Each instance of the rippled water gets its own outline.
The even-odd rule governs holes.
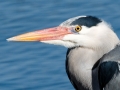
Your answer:
[[[120,11],[119,13],[120,6],[120,2],[119,0],[115,1],[111,0],[103,0],[99,1],[95,0],[90,1],[86,0],[73,0],[75,1],[67,0],[15,0],[1,0],[0,3],[0,90],[74,90],[70,82],[69,81],[65,71],[65,57],[66,51],[67,49],[65,47],[50,45],[42,43],[36,42],[28,42],[24,43],[20,42],[7,42],[6,39],[13,36],[23,33],[35,30],[51,27],[59,25],[60,23],[69,18],[72,17],[80,15],[93,15],[102,18],[111,24],[112,24],[113,27],[118,36],[120,36]]]

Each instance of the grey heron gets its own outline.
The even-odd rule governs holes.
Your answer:
[[[23,34],[9,38],[8,41],[38,41],[51,44],[60,45],[67,47],[68,49],[66,56],[66,71],[69,78],[72,84],[76,90],[120,90],[120,50],[119,39],[112,29],[110,25],[105,22],[105,21],[94,16],[79,16],[68,19],[59,25],[59,26],[42,30],[39,30]]]

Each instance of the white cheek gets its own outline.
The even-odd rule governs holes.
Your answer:
[[[79,46],[81,42],[81,40],[82,39],[80,34],[68,34],[68,35],[66,35],[63,37],[63,40],[65,40],[65,41],[70,41],[74,43],[74,46]],[[83,41],[83,40],[82,40]]]
[[[88,27],[84,26],[82,26],[82,30],[78,33],[81,34],[85,34],[89,32],[90,31]]]
[[[68,41],[60,40],[50,40],[46,41],[42,41],[40,42],[51,44],[57,45],[61,45],[66,47],[69,48],[74,47],[74,43]]]
[[[75,36],[78,34],[73,35],[75,34],[67,34],[69,35],[65,35],[63,38],[63,40],[72,40],[74,37]]]

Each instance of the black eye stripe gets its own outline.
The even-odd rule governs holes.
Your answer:
[[[82,25],[88,27],[96,26],[98,23],[103,22],[101,20],[93,16],[88,16],[86,17],[81,17],[72,22],[70,25]]]

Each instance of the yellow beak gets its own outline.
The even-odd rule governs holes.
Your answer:
[[[70,34],[72,33],[69,31],[69,28],[63,27],[57,26],[59,27],[47,28],[49,29],[40,30],[32,32],[27,33],[12,37],[7,39],[9,41],[40,41],[55,40],[59,40],[63,38],[65,36],[63,35]]]

